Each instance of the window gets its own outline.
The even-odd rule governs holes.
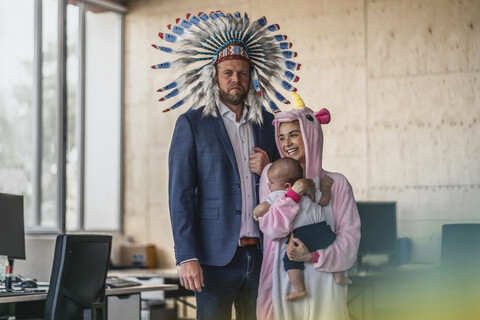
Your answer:
[[[121,20],[118,14],[110,12],[101,12],[90,10],[86,12],[86,37],[85,56],[86,60],[85,91],[85,217],[84,225],[87,229],[118,229],[120,221],[117,214],[120,210],[120,197],[121,151],[118,137],[121,137],[121,100],[121,74],[120,70],[121,60],[120,52],[121,44]]]
[[[34,72],[34,53],[32,49],[34,45],[34,3],[30,0],[22,0],[18,1],[0,1],[0,59],[0,110],[0,191],[24,195],[25,222],[30,225],[34,224],[33,207],[33,193],[35,154],[35,128],[32,124],[35,114],[33,93],[35,84],[32,76]]]
[[[60,232],[79,230],[118,230],[121,226],[121,173],[122,103],[121,99],[122,77],[122,28],[124,7],[105,1],[94,0],[74,1],[57,0],[19,0],[15,1],[0,1],[0,46],[7,50],[0,50],[0,123],[0,192],[25,195],[25,220],[27,231]]]

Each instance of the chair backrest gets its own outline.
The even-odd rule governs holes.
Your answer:
[[[96,305],[104,305],[105,301],[105,282],[108,270],[108,266],[111,249],[111,243],[112,237],[104,235],[58,235],[56,242],[55,251],[49,289],[45,307],[45,319],[50,320],[58,320],[83,319],[84,310],[89,310]]]
[[[441,258],[441,264],[442,268],[450,268],[454,271],[468,270],[478,272],[480,269],[480,224],[447,224],[442,226]]]

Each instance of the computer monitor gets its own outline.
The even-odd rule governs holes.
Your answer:
[[[0,193],[0,255],[7,256],[10,260],[17,259],[26,259],[25,250],[24,212],[23,201],[23,196],[10,194]]]
[[[384,254],[388,255],[390,262],[396,253],[397,236],[396,221],[396,202],[376,202],[357,202],[357,205],[361,222],[361,236],[358,254],[358,263],[361,264],[361,258],[368,254]]]
[[[105,295],[105,282],[107,274],[111,248],[112,237],[107,235],[66,235],[64,234],[57,237],[49,289],[46,302],[45,315],[45,319],[82,319],[83,311],[91,309],[96,305],[104,305]]]

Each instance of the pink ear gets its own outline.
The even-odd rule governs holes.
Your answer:
[[[272,121],[272,125],[275,126],[275,121]]]
[[[323,124],[327,124],[330,122],[331,118],[329,111],[325,108],[323,108],[315,114],[315,116],[320,123]]]

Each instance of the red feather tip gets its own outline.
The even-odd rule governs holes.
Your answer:
[[[157,92],[162,92],[162,89],[158,89]]]
[[[168,109],[166,109],[161,112],[163,113],[171,111]]]
[[[278,31],[279,29],[280,31],[280,27],[279,24],[275,24],[275,25]]]
[[[154,65],[151,66],[152,69],[156,69],[156,66]]]
[[[286,101],[288,102],[285,102],[285,104],[290,104],[290,101]]]
[[[301,64],[299,64],[298,63],[297,68],[296,70],[300,70]]]
[[[165,100],[163,97],[162,98],[158,100],[160,102]]]
[[[167,27],[170,31],[171,29],[171,24],[168,24]]]
[[[284,35],[284,40],[287,40],[287,35]]]
[[[293,82],[298,82],[299,81],[299,77],[297,76],[296,76]]]
[[[294,57],[297,57],[298,55],[298,53],[296,52],[294,52]]]
[[[263,18],[264,19],[266,24],[267,24],[267,19],[264,15]]]
[[[151,44],[152,47],[156,48],[158,47],[154,44]]]
[[[179,18],[177,18],[176,21],[177,25],[181,19]]]
[[[295,88],[291,91],[293,92],[297,92],[297,88]]]
[[[159,35],[158,36],[162,39],[164,38],[164,34],[161,32],[157,34]]]
[[[186,18],[188,21],[191,15],[191,13],[188,13],[186,14]]]

